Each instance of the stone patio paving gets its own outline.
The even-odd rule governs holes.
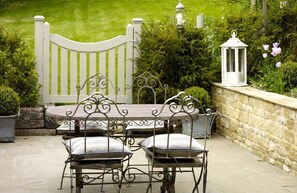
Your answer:
[[[7,193],[62,193],[70,192],[69,179],[65,178],[63,190],[56,190],[59,186],[61,173],[67,154],[61,142],[61,136],[17,136],[14,143],[0,143],[0,192]],[[287,173],[281,169],[266,162],[246,150],[218,135],[214,135],[208,140],[209,158],[209,166],[208,175],[207,192],[212,193],[297,193],[297,176]],[[190,173],[178,173],[176,183],[176,193],[188,193],[192,191],[193,181]],[[128,193],[132,192],[137,193],[145,192],[146,184],[132,184],[129,188],[125,184],[122,189],[122,193]],[[99,186],[90,186],[83,189],[84,193],[100,192]],[[117,188],[115,185],[106,185],[103,189],[107,192],[116,192]],[[153,192],[159,192],[160,183],[153,183]],[[147,161],[140,151],[136,157],[141,160]]]

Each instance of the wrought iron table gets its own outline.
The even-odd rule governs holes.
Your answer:
[[[128,109],[128,113],[125,117],[126,120],[149,120],[153,119],[152,110],[155,109],[160,110],[163,106],[163,104],[119,104],[118,107],[120,110],[124,109]],[[62,105],[60,106],[52,106],[47,108],[46,112],[46,116],[53,118],[57,120],[64,120],[68,118],[66,114],[66,110],[70,110],[74,111],[77,106],[78,105]],[[84,120],[86,115],[81,106],[72,118],[74,120]],[[172,112],[170,112],[168,108],[164,108],[163,112],[161,114],[158,118],[164,120],[168,120],[172,114]],[[121,118],[113,107],[108,114],[109,118],[116,121],[117,120],[121,119]],[[181,115],[178,117],[182,118],[183,116]],[[95,118],[93,119],[97,119],[99,118]]]
[[[124,109],[128,111],[128,113],[125,117],[126,122],[127,121],[142,121],[155,119],[154,118],[152,114],[152,110],[155,109],[159,110],[162,108],[164,108],[158,119],[166,121],[167,120],[172,116],[172,112],[167,107],[166,109],[166,105],[160,104],[121,104],[117,106],[120,110],[124,110]],[[67,120],[68,118],[66,114],[66,111],[71,110],[72,112],[76,109],[77,105],[63,105],[61,106],[54,106],[48,107],[48,108],[45,115],[56,121],[60,121]],[[72,120],[80,121],[85,119],[86,115],[84,111],[81,106],[72,118]],[[112,108],[110,112],[108,114],[109,119],[115,121],[117,121],[121,119],[115,108]],[[179,116],[175,116],[175,118],[180,119],[181,119],[187,115],[177,115]],[[79,128],[75,128],[75,134],[79,134]],[[100,119],[100,117],[95,117],[92,119],[96,120]],[[102,120],[105,117],[101,117]]]

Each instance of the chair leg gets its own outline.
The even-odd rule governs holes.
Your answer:
[[[125,175],[122,177],[126,178],[125,177],[127,171],[127,179],[128,177],[127,181],[128,183],[127,187],[130,187],[131,185],[130,175],[131,177],[130,173],[131,175],[130,170],[130,158],[127,162],[126,170],[125,171],[123,175]]]
[[[104,184],[105,170],[104,168],[103,172],[102,176],[103,174],[102,178],[101,187],[101,192],[103,193],[104,192],[103,188]]]
[[[152,171],[148,170],[149,176],[149,181],[146,191],[146,193],[149,193],[150,190],[150,193],[152,193],[152,183],[153,171],[153,167],[151,164],[151,170]]]
[[[196,189],[197,193],[199,193],[198,185],[199,185],[202,178],[202,177],[204,170],[203,172],[204,168],[204,167],[205,166],[201,167],[198,180],[195,182],[195,185],[192,192],[193,193],[194,193]]]
[[[205,158],[205,164],[204,169],[205,167],[203,175],[203,193],[206,193],[207,177],[208,170],[207,172],[208,166],[208,154],[206,151]]]
[[[119,169],[118,172],[119,174],[117,175],[121,175],[119,179],[118,189],[118,193],[121,193],[122,181],[123,181],[126,170],[124,172],[123,167],[120,171]]]
[[[69,162],[69,157],[66,161],[65,159],[65,164],[63,169],[60,183],[60,188],[59,186],[58,190],[62,190],[64,177],[65,177],[65,173],[67,165]]]
[[[193,193],[195,192],[195,188],[197,192],[198,193],[199,193],[198,187],[197,189],[196,186],[197,182],[196,178],[195,171],[194,167],[190,168],[192,169],[192,171],[195,187],[194,185]]]
[[[73,171],[70,167],[70,187],[71,193],[73,193],[73,187],[74,189],[73,182]]]
[[[208,158],[208,154],[206,151],[204,158],[203,156],[204,161],[203,159],[203,165],[200,171],[199,177],[197,182],[196,182],[192,192],[193,193],[194,193],[196,189],[197,193],[199,192],[198,187],[199,184],[202,179],[203,181],[203,193],[206,193],[207,176]]]

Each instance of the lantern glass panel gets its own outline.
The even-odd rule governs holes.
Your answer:
[[[239,65],[238,70],[240,72],[242,72],[242,70],[244,62],[244,49],[240,49],[238,50],[239,52],[239,59],[238,57],[239,61]]]
[[[234,72],[235,70],[235,50],[231,48],[229,48],[227,52],[227,72]]]

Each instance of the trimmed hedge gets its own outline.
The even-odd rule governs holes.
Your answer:
[[[145,71],[148,71],[158,77],[163,84],[168,84],[169,86],[168,97],[174,95],[177,91],[185,89],[192,86],[198,86],[209,90],[210,86],[210,82],[216,78],[211,68],[212,58],[210,46],[205,31],[202,29],[195,29],[194,26],[186,25],[181,32],[176,27],[175,21],[169,19],[165,21],[147,23],[143,25],[141,36],[141,42],[139,46],[140,50],[140,56],[136,59],[137,69],[137,76]],[[144,101],[148,100],[144,94]],[[161,102],[163,100],[161,96],[160,98]]]
[[[33,107],[38,105],[39,99],[39,95],[38,91],[40,87],[38,84],[38,74],[35,68],[35,61],[33,56],[29,48],[25,42],[21,37],[21,35],[14,32],[10,32],[0,26],[0,85],[8,86],[17,92],[20,98],[20,102],[22,107]]]

